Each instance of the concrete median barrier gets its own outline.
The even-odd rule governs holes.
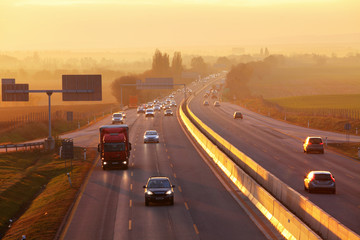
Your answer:
[[[228,142],[207,126],[191,112],[187,105],[186,106],[180,105],[180,117],[188,130],[214,161],[242,192],[246,196],[250,199],[253,203],[269,220],[282,234],[286,239],[339,239],[360,240],[360,237],[300,194],[291,188]]]

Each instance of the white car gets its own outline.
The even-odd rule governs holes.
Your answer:
[[[147,130],[144,134],[144,143],[151,143],[151,142],[155,143],[159,143],[159,135],[156,130]]]
[[[123,117],[122,113],[114,113],[112,116],[112,124],[114,124],[118,123],[123,124]]]
[[[155,115],[154,109],[150,108],[148,108],[147,110],[146,108],[145,117],[154,117]]]

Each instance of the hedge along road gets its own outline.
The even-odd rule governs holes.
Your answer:
[[[246,110],[230,103],[221,103],[221,107],[213,107],[210,101],[210,106],[206,107],[202,105],[203,93],[197,95],[190,104],[191,111],[202,121],[221,136],[277,177],[298,192],[308,198],[318,206],[355,232],[360,234],[360,188],[357,186],[360,181],[360,162],[330,151],[326,149],[324,155],[320,154],[303,154],[302,141],[307,136],[320,136],[324,137],[328,136],[329,141],[345,141],[345,135],[299,127],[269,118]],[[303,184],[304,175],[311,170],[327,170],[333,173],[335,177],[337,186],[337,194],[310,194],[304,191]],[[239,110],[245,114],[243,120],[233,118],[232,113]],[[351,140],[360,141],[359,137],[352,136]]]

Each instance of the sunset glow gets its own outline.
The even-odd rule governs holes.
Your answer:
[[[236,46],[250,44],[296,44],[300,42],[304,44],[311,43],[334,43],[345,42],[353,44],[359,44],[359,29],[360,17],[358,13],[360,6],[359,0],[318,0],[314,1],[306,0],[259,0],[255,1],[249,0],[238,1],[232,0],[156,0],[135,0],[130,1],[108,0],[64,0],[3,0],[0,4],[1,9],[0,28],[2,50],[71,49],[90,49],[155,47],[218,46]]]

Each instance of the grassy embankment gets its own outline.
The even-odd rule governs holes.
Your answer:
[[[29,152],[0,153],[0,238],[7,239],[21,239],[21,235],[26,235],[28,239],[53,239],[65,215],[73,201],[91,166],[91,164],[96,155],[95,149],[88,149],[88,161],[82,161],[83,155],[82,149],[75,148],[75,158],[73,161],[73,170],[71,175],[72,185],[71,188],[66,174],[69,170],[69,162],[67,162],[67,169],[65,169],[65,162],[56,154],[43,152],[36,150]],[[85,116],[85,119],[81,119],[71,122],[61,119],[52,121],[52,129],[53,137],[78,128],[78,120],[81,126],[86,128],[89,118],[91,123],[102,118],[104,114],[109,114],[111,107],[113,111],[117,110],[115,106],[108,104],[99,104],[97,105],[63,106],[58,108],[64,108],[68,111],[80,112],[79,116]],[[30,123],[20,124],[13,128],[1,128],[0,142],[11,143],[26,141],[34,139],[43,138],[48,136],[48,121],[39,121]],[[46,107],[31,107],[23,108],[4,108],[0,109],[1,117],[0,121],[7,121],[20,112],[24,115],[35,112],[46,111]],[[10,219],[17,220],[13,223],[9,229]]]
[[[71,177],[72,187],[70,185],[66,173],[70,171],[69,159],[67,162],[67,169],[63,159],[59,159],[58,154],[37,151],[2,154],[0,156],[0,238],[7,239],[21,239],[21,235],[26,235],[27,239],[53,239],[63,219],[74,200],[78,191],[88,172],[97,153],[95,149],[88,149],[87,160],[83,160],[83,151],[79,148],[75,148],[75,157],[72,162],[73,166]],[[9,219],[14,219],[14,222],[9,229]]]
[[[308,123],[310,128],[336,132],[345,134],[344,126],[347,122],[351,124],[350,134],[356,134],[356,128],[358,128],[358,134],[360,134],[360,120],[350,120],[343,118],[339,118],[323,116],[317,116],[308,111],[310,109],[318,109],[322,108],[327,109],[360,109],[360,95],[318,95],[316,96],[303,96],[299,97],[277,98],[266,100],[260,98],[246,99],[236,102],[236,103],[253,111],[280,120],[285,121],[285,111],[286,113],[286,121],[299,126],[308,127]],[[360,143],[340,143],[336,144],[329,144],[329,147],[341,153],[356,159],[359,159],[357,153]],[[286,109],[292,109],[291,111],[287,111]]]

